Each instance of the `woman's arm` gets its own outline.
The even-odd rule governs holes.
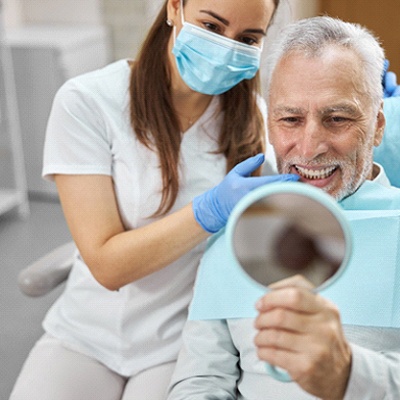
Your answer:
[[[95,278],[104,286],[111,290],[116,290],[125,285],[163,268],[202,242],[210,233],[217,232],[225,225],[230,213],[238,201],[253,189],[268,183],[295,180],[299,179],[297,175],[281,175],[254,177],[248,176],[263,163],[265,157],[261,154],[243,161],[234,167],[217,186],[194,198],[193,202],[176,212],[146,226],[128,231],[124,229],[118,210],[112,178],[106,175],[79,175],[55,174],[55,179],[66,219],[72,235],[83,258]]]
[[[191,204],[184,207],[180,210],[146,226],[127,231],[122,224],[118,209],[111,177],[104,175],[54,175],[66,220],[74,240],[82,257],[94,276],[102,285],[111,290],[117,290],[121,287],[163,268],[202,242],[209,236],[195,220]]]

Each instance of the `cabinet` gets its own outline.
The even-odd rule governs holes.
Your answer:
[[[4,41],[3,18],[1,4],[0,0],[0,166],[0,178],[1,183],[0,188],[0,215],[5,213],[16,207],[20,215],[26,217],[29,213],[29,207],[22,144],[20,132],[19,115],[17,105],[14,74],[12,63],[10,50],[6,45]]]
[[[105,66],[110,60],[110,44],[109,33],[105,27],[96,25],[52,24],[36,24],[22,26],[8,31],[6,40],[11,50],[16,82],[18,107],[20,112],[22,138],[27,176],[28,192],[33,195],[50,198],[57,198],[57,193],[55,185],[41,178],[43,148],[47,123],[53,100],[58,89],[65,81],[77,75]]]

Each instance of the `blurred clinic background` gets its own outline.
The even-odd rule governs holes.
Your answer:
[[[25,295],[18,289],[17,277],[22,269],[56,247],[71,240],[62,213],[54,185],[41,180],[42,153],[46,124],[53,98],[58,88],[68,79],[82,73],[99,68],[115,60],[123,58],[134,58],[145,34],[163,0],[0,0],[0,275],[0,400],[8,399],[13,384],[30,349],[42,333],[41,321],[47,310],[63,289],[62,285],[48,295],[33,298]],[[273,40],[280,26],[292,20],[320,14],[326,14],[366,25],[379,36],[387,52],[391,70],[400,75],[400,32],[398,28],[400,11],[400,0],[369,1],[363,0],[284,0],[264,49],[268,53],[268,40]]]

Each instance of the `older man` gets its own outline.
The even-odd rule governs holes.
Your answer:
[[[303,400],[316,398],[329,399],[400,399],[400,329],[342,325],[339,312],[333,303],[299,285],[282,283],[277,285],[256,304],[259,313],[255,323],[257,331],[254,342],[254,319],[189,320],[183,335],[183,346],[171,387],[169,400],[212,399],[288,399]],[[373,163],[373,147],[380,145],[385,125],[382,104],[381,72],[384,59],[383,51],[374,37],[362,27],[326,17],[317,17],[295,23],[285,29],[278,42],[270,48],[269,65],[270,76],[267,95],[268,109],[269,139],[274,148],[279,173],[297,173],[302,181],[322,189],[351,209],[355,192],[362,193],[367,186],[369,195],[387,199],[385,208],[400,209],[400,191],[393,188],[386,188],[389,184],[382,167]],[[260,360],[285,369],[293,379],[291,383],[278,382],[268,376]]]

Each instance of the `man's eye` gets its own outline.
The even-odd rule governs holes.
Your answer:
[[[333,116],[327,120],[330,121],[333,123],[340,123],[347,122],[348,120],[348,118],[339,116]]]
[[[281,121],[287,123],[291,124],[296,123],[299,121],[299,118],[295,117],[285,117],[281,119]]]

